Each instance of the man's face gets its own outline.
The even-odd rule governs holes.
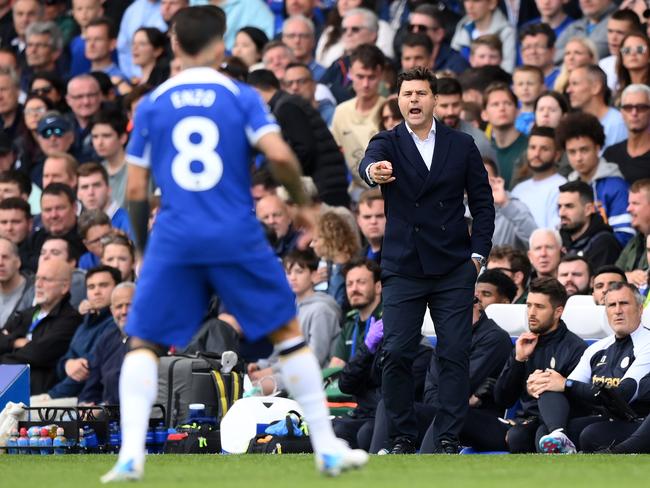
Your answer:
[[[547,19],[552,18],[562,11],[563,4],[567,3],[566,0],[534,0],[538,10],[543,17]]]
[[[424,33],[429,37],[435,46],[440,44],[444,36],[444,29],[441,29],[432,16],[414,12],[409,15],[409,32]]]
[[[4,239],[0,239],[0,283],[9,283],[19,272],[21,264],[20,258],[13,252],[11,243]]]
[[[492,0],[464,0],[463,5],[464,3],[465,10],[469,18],[474,21],[481,20],[485,18],[489,15],[493,2]]]
[[[430,123],[433,117],[434,110],[436,103],[436,97],[433,93],[429,84],[426,80],[413,80],[409,81],[404,81],[401,86],[398,97],[398,104],[403,117],[412,129],[426,125]]]
[[[117,290],[112,294],[111,301],[111,311],[115,322],[120,329],[123,330],[126,323],[128,314],[133,300],[134,290],[133,288],[124,287]]]
[[[98,155],[103,158],[109,158],[119,153],[122,148],[125,141],[125,136],[121,136],[108,124],[95,124],[92,129],[91,134],[93,148]]]
[[[624,96],[621,105],[621,112],[628,131],[634,133],[639,134],[648,131],[650,124],[650,100],[646,93],[629,93]]]
[[[586,295],[589,293],[590,281],[590,277],[587,264],[581,260],[574,260],[576,261],[565,262],[561,262],[558,268],[558,280],[565,288],[569,297],[577,294]]]
[[[588,221],[591,215],[594,211],[593,204],[585,204],[580,200],[580,196],[578,192],[560,192],[558,198],[558,212],[560,219],[561,229],[573,233],[583,228]]]
[[[128,280],[132,278],[134,263],[133,256],[132,256],[128,247],[116,243],[112,243],[104,246],[101,260],[102,264],[111,266],[119,270],[123,280]]]
[[[650,194],[646,191],[642,189],[640,192],[629,192],[628,197],[628,203],[627,212],[631,215],[632,219],[631,223],[634,228],[647,235],[650,231]]]
[[[528,252],[528,256],[533,267],[539,275],[546,276],[553,276],[557,269],[561,256],[561,250],[560,246],[555,239],[550,233],[537,233]]]
[[[285,0],[285,7],[287,11],[287,16],[298,15],[303,15],[307,17],[311,17],[315,6],[315,0]]]
[[[314,99],[316,84],[312,77],[310,70],[306,68],[297,66],[299,67],[293,67],[286,70],[284,78],[282,82],[284,90],[292,94],[300,96],[311,103]]]
[[[34,0],[16,0],[13,5],[13,15],[14,27],[16,32],[20,38],[24,38],[25,31],[29,25],[39,19],[40,8],[38,1]]]
[[[277,237],[280,238],[284,237],[287,233],[291,224],[291,218],[285,204],[276,196],[270,196],[262,198],[258,203],[256,210],[258,220],[262,222],[273,229]]]
[[[486,120],[496,128],[501,129],[505,129],[513,126],[516,116],[517,108],[511,96],[505,91],[494,91],[489,94],[488,100],[485,108],[483,112],[483,117]]]
[[[74,267],[74,262],[70,260],[68,243],[62,239],[48,239],[43,245],[41,249],[38,262],[40,267],[42,263],[51,260],[59,260],[68,264],[71,268]]]
[[[355,309],[361,309],[373,303],[380,292],[381,294],[381,284],[374,282],[373,273],[364,266],[358,266],[348,271],[346,278],[346,294],[351,307]]]
[[[16,209],[0,209],[0,236],[9,240],[14,244],[18,245],[24,241],[30,233],[32,223],[31,219],[26,218],[25,214],[22,210]]]
[[[70,289],[70,276],[71,270],[64,261],[56,260],[49,260],[39,264],[35,279],[35,291],[34,304],[44,307],[51,307],[60,301]]]
[[[453,95],[438,95],[435,110],[436,117],[449,127],[456,129],[459,126],[462,109],[462,98],[461,94],[457,94]]]
[[[21,197],[20,189],[18,184],[14,182],[2,182],[0,185],[0,201],[8,198],[17,197]]]
[[[293,292],[298,296],[300,296],[309,290],[313,288],[312,275],[312,270],[297,263],[294,263],[284,269],[285,270],[289,284]]]
[[[50,34],[33,34],[27,39],[25,51],[27,65],[36,71],[51,68],[59,54],[52,46],[52,40]]]
[[[595,170],[598,164],[600,147],[590,138],[586,137],[577,137],[566,141],[565,148],[568,159],[571,166],[574,170],[578,172],[580,176],[590,177]]]
[[[94,209],[104,210],[109,202],[110,194],[110,188],[100,173],[94,173],[87,176],[78,176],[78,184],[77,197],[82,203],[85,209],[93,210]]]
[[[88,229],[84,240],[84,244],[88,250],[90,252],[99,258],[102,253],[102,241],[110,236],[113,229],[112,229],[111,225],[94,225]]]
[[[643,309],[642,305],[637,304],[633,292],[627,288],[623,288],[618,290],[609,290],[605,297],[605,304],[608,321],[617,338],[622,338],[628,336],[640,326]]]
[[[19,91],[9,76],[4,74],[0,74],[0,115],[9,114],[15,112],[18,106]]]
[[[559,319],[563,310],[563,307],[554,308],[551,303],[549,296],[541,293],[529,293],[526,300],[528,321],[529,330],[534,333],[542,335],[550,331]]]
[[[483,310],[493,303],[510,303],[506,297],[499,293],[497,286],[491,283],[481,282],[475,284],[475,297],[479,300],[480,308]]]
[[[359,204],[358,211],[357,222],[362,233],[367,240],[377,240],[383,238],[385,230],[386,219],[384,212],[384,202],[382,198]]]
[[[63,158],[50,157],[45,160],[43,174],[43,188],[45,188],[52,183],[62,183],[74,188],[77,186],[77,179],[76,175],[70,174],[68,171],[66,162]]]
[[[536,73],[522,71],[518,71],[513,76],[513,91],[520,101],[525,104],[533,104],[533,103],[541,93],[544,88],[543,80],[540,79]]]
[[[287,50],[284,46],[277,46],[267,51],[263,57],[263,62],[266,68],[272,71],[277,79],[283,79],[286,68],[292,60]]]
[[[105,61],[110,59],[111,52],[115,46],[115,41],[110,39],[107,26],[103,25],[95,25],[87,27],[86,31],[85,40],[85,55],[88,60],[93,61]]]
[[[535,172],[549,169],[550,165],[554,165],[559,160],[560,154],[556,149],[555,142],[553,139],[537,135],[533,135],[529,137],[527,149],[527,159],[529,167]]]
[[[111,294],[116,285],[116,284],[112,276],[109,272],[100,272],[92,275],[86,281],[87,298],[90,303],[92,309],[97,310],[107,307],[111,304]]]
[[[57,131],[58,133],[53,132],[44,134],[46,135],[37,134],[36,138],[39,145],[45,155],[48,156],[57,152],[67,152],[74,142],[74,133],[70,131],[65,132]]]
[[[160,10],[162,18],[165,22],[169,23],[176,12],[183,8],[188,6],[188,0],[161,0],[160,5]]]
[[[470,65],[474,68],[478,68],[486,66],[498,66],[502,61],[502,56],[499,51],[485,45],[478,45],[470,55]]]
[[[607,42],[609,51],[611,55],[618,55],[619,50],[624,37],[632,30],[632,26],[627,20],[618,20],[610,18],[607,24]]]
[[[350,77],[352,81],[352,85],[355,92],[356,96],[363,100],[370,100],[378,96],[379,91],[379,87],[382,77],[383,70],[381,66],[370,68],[364,67],[360,61],[354,61],[350,68]]]
[[[610,4],[612,0],[579,0],[579,6],[583,13],[587,17],[594,17],[601,12],[607,8]]]
[[[624,277],[616,273],[601,273],[594,278],[593,283],[593,290],[592,294],[594,301],[597,305],[605,305],[604,299],[607,292],[610,286],[614,283],[623,282]]]
[[[73,0],[72,5],[72,13],[75,20],[82,28],[87,26],[90,21],[101,16],[103,9],[101,0]]]
[[[583,109],[595,95],[593,84],[584,68],[577,68],[572,71],[569,76],[569,80],[567,90],[566,90],[569,96],[571,107],[575,109]]]
[[[101,102],[101,93],[99,85],[95,79],[89,78],[78,78],[71,80],[68,84],[68,91],[66,97],[66,101],[77,118],[88,119],[98,112]]]
[[[431,62],[429,54],[424,46],[412,46],[402,45],[401,65],[402,71],[407,71],[415,67],[430,67]]]
[[[292,51],[296,59],[306,61],[311,59],[315,42],[314,35],[306,24],[302,20],[296,19],[288,22],[284,28],[282,34],[282,40]]]
[[[364,18],[363,15],[353,15],[343,19],[342,24],[342,41],[345,53],[348,54],[362,44],[374,44],[376,40],[377,36],[376,32],[370,30],[364,22]]]
[[[74,228],[76,224],[76,218],[75,207],[64,194],[58,195],[46,194],[41,197],[41,211],[43,226],[50,235],[64,235]]]
[[[554,48],[548,46],[548,39],[546,35],[542,34],[537,34],[535,35],[528,35],[522,40],[521,49],[521,54],[524,65],[536,66],[543,70],[547,69],[553,65]]]

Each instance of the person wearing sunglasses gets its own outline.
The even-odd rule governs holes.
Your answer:
[[[643,84],[648,85],[650,82],[650,40],[646,35],[639,32],[632,32],[623,39],[617,56],[616,67],[618,82],[616,87],[618,95],[622,94],[623,90],[628,86],[632,84]]]
[[[650,177],[650,87],[645,84],[631,84],[622,91],[620,108],[628,133],[628,139],[607,148],[603,156],[606,160],[616,162],[626,181],[631,184],[638,180]]]

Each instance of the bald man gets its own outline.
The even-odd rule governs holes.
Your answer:
[[[272,230],[275,236],[275,241],[273,244],[274,250],[277,256],[282,258],[296,247],[299,234],[293,227],[292,219],[286,204],[275,194],[271,194],[263,197],[257,202],[256,209],[256,213],[257,219],[263,223],[268,229]]]

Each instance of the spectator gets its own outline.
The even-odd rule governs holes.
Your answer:
[[[544,84],[548,90],[553,89],[554,84],[559,72],[555,65],[553,60],[555,52],[555,46],[556,34],[549,24],[545,23],[531,23],[523,27],[519,36],[520,42],[520,46],[521,58],[524,65],[537,67],[541,70],[544,76]],[[558,5],[562,6],[560,2],[537,2],[547,4]],[[560,7],[561,15],[568,19],[564,13]]]
[[[531,20],[523,26],[521,26],[522,32],[532,25],[538,25],[541,23],[548,25],[553,31],[556,39],[575,19],[568,16],[564,9],[566,4],[565,0],[535,0],[535,4],[541,16]],[[555,39],[553,43],[555,45]]]
[[[599,59],[596,47],[592,41],[584,37],[576,37],[569,40],[565,49],[559,74],[556,79],[553,89],[561,93],[565,92],[568,85],[570,73],[575,69],[581,66],[592,65],[597,63]]]
[[[38,124],[36,132],[36,142],[38,143],[40,155],[33,162],[31,168],[29,168],[32,181],[43,188],[52,181],[49,175],[46,178],[45,166],[45,162],[50,158],[70,160],[68,172],[74,167],[69,183],[72,186],[76,187],[76,164],[72,165],[72,160],[76,163],[76,159],[68,154],[74,142],[74,134],[71,125],[66,118],[57,112],[52,111],[45,114]]]
[[[313,53],[316,42],[314,22],[304,15],[299,14],[288,17],[283,23],[281,40],[291,49],[295,61],[307,65],[314,80],[319,81],[325,72],[326,68],[318,63],[315,59]]]
[[[480,130],[470,123],[465,121],[461,116],[462,112],[462,102],[463,90],[459,81],[453,78],[443,77],[437,79],[437,94],[438,100],[434,109],[434,115],[448,127],[459,130],[473,137],[475,143],[482,157],[496,162],[496,151],[485,136],[484,132]]]
[[[537,435],[539,451],[547,453],[575,453],[577,448],[591,452],[604,446],[594,447],[594,435],[602,422],[609,424],[611,415],[606,409],[603,417],[604,400],[596,394],[601,387],[608,387],[623,401],[632,405],[632,409],[647,400],[639,386],[640,380],[650,372],[650,331],[641,325],[643,299],[634,286],[626,283],[613,283],[604,298],[608,322],[615,334],[595,342],[583,354],[578,364],[570,374],[563,373],[550,369],[533,373],[528,380],[528,389],[534,397],[539,399],[540,413],[543,420]],[[587,409],[587,417],[579,410],[571,409],[571,404],[580,405]],[[637,424],[629,430],[634,431]]]
[[[131,47],[133,64],[140,69],[140,76],[134,79],[135,84],[146,85],[154,87],[159,85],[168,79],[169,75],[169,62],[166,55],[167,36],[161,31],[154,27],[140,27],[134,34]]]
[[[512,301],[515,304],[524,304],[528,293],[527,289],[529,280],[532,270],[531,264],[525,252],[513,248],[509,246],[496,246],[492,248],[488,260],[487,269],[499,271],[512,279],[516,286],[516,294]]]
[[[313,78],[313,73],[306,64],[295,62],[287,64],[282,84],[283,89],[290,94],[300,96],[310,103],[312,107],[317,110],[328,127],[331,123],[336,106],[330,97],[326,97],[319,100],[316,99],[317,87],[322,85],[318,85]]]
[[[425,67],[431,69],[431,64],[433,45],[429,37],[423,34],[408,34],[403,40],[401,54],[401,71],[407,71],[417,66]]]
[[[592,268],[588,260],[583,256],[575,254],[564,256],[561,260],[558,269],[558,280],[566,290],[568,297],[575,295],[589,295],[592,283]]]
[[[379,125],[379,130],[391,130],[404,120],[400,111],[397,99],[397,97],[392,97],[385,100],[380,113],[381,117]]]
[[[642,32],[641,25],[639,18],[635,12],[629,9],[615,10],[608,20],[607,27],[607,40],[609,55],[601,59],[598,63],[600,67],[607,75],[607,84],[611,91],[617,90],[618,86],[617,61],[619,54],[620,48],[624,38],[632,32]]]
[[[332,136],[319,113],[302,97],[288,94],[280,89],[279,82],[269,70],[257,70],[249,75],[248,82],[256,88],[273,112],[280,126],[284,138],[295,152],[302,166],[303,173],[312,178],[318,190],[320,199],[324,202],[333,205],[349,206],[349,197],[346,191],[347,180],[345,162]]]
[[[98,163],[86,163],[77,169],[78,183],[77,197],[86,210],[93,210],[98,209],[105,213],[110,219],[112,227],[121,230],[132,238],[132,232],[128,214],[112,197],[108,174],[105,168]]]
[[[67,89],[66,100],[71,109],[74,119],[74,143],[71,152],[76,158],[81,163],[97,159],[92,148],[89,125],[92,118],[100,109],[101,99],[101,90],[99,84],[95,78],[88,74],[73,77],[67,84]],[[135,5],[142,0],[136,0]],[[150,0],[143,0],[147,3]]]
[[[567,91],[572,108],[597,117],[604,130],[605,136],[605,143],[599,147],[601,151],[627,138],[627,130],[621,113],[608,105],[610,101],[610,93],[606,83],[606,74],[596,65],[586,65],[575,69],[570,73]]]
[[[52,102],[48,99],[42,96],[36,95],[29,95],[25,102],[23,112],[25,129],[20,138],[15,142],[18,149],[18,158],[21,162],[21,169],[28,175],[35,162],[44,159],[37,140],[37,128],[40,121],[47,112],[52,110],[53,106]]]
[[[2,128],[12,141],[17,138],[23,131],[22,112],[22,108],[19,103],[20,87],[20,82],[17,74],[12,68],[0,68],[0,117],[3,123]]]
[[[613,233],[612,228],[604,223],[595,206],[592,187],[579,179],[565,184],[559,187],[560,192],[557,206],[561,224],[560,232],[566,254],[582,256],[595,268],[614,263],[621,252],[621,247]]]
[[[4,40],[2,44],[11,46],[19,57],[23,57],[25,53],[26,43],[25,35],[28,27],[34,22],[42,20],[44,12],[43,5],[37,0],[15,0],[12,5],[13,21],[13,25],[14,29],[9,38]]]
[[[136,282],[135,266],[136,267],[135,247],[133,242],[125,236],[114,233],[102,240],[101,264],[113,267],[119,270],[122,277],[122,281],[129,281]]]
[[[25,50],[26,66],[22,71],[22,75],[21,88],[26,89],[33,73],[41,71],[52,72],[59,72],[58,66],[64,45],[61,31],[55,23],[51,21],[40,21],[31,23],[27,28],[25,32],[26,46]]]
[[[120,207],[125,208],[126,204],[126,188],[127,170],[126,157],[124,148],[128,138],[127,129],[127,118],[120,110],[101,110],[91,119],[90,128],[93,147],[96,153],[103,159],[101,163],[108,173],[108,180],[112,198]]]
[[[511,192],[512,196],[518,199],[526,205],[535,219],[537,227],[544,228],[558,228],[559,218],[557,211],[558,187],[566,182],[566,178],[558,174],[558,163],[562,154],[555,140],[555,132],[551,127],[533,126],[528,139],[527,156],[527,169],[532,173],[531,177],[517,184]],[[553,101],[553,97],[548,97]]]
[[[382,316],[380,266],[376,262],[366,259],[357,259],[349,262],[342,271],[347,299],[352,310],[345,317],[341,332],[335,346],[330,363],[330,367],[342,367],[353,358],[363,344],[371,322],[380,320]]]
[[[68,186],[74,190],[77,188],[77,173],[78,163],[72,156],[66,153],[60,153],[54,152],[46,158],[43,168],[43,186],[46,187],[53,183],[62,183]]]
[[[257,27],[263,31],[269,39],[273,38],[274,30],[274,17],[266,2],[262,0],[211,0],[211,3],[221,8],[224,12],[227,19],[227,29],[224,38],[226,49],[231,50],[233,46],[236,34],[242,27],[249,26]]]
[[[381,192],[377,189],[371,189],[363,192],[360,196],[357,208],[357,223],[366,244],[361,250],[360,256],[376,261],[379,265],[381,262],[381,249],[385,231],[386,219],[384,212],[384,200]]]
[[[470,46],[469,63],[472,68],[480,68],[486,66],[498,66],[502,63],[503,57],[503,45],[498,35],[490,34],[485,34],[472,40]]]
[[[102,252],[103,241],[109,237],[113,231],[110,219],[101,209],[94,209],[92,210],[84,210],[79,218],[79,235],[82,239],[85,246],[88,251],[81,256],[79,260],[79,269],[88,270],[94,268],[99,265]]]
[[[280,80],[284,79],[285,71],[288,65],[295,60],[293,53],[289,47],[281,41],[272,41],[266,44],[262,52],[262,61],[264,68],[273,72],[277,79]]]
[[[621,253],[615,264],[619,267],[624,270],[628,281],[638,287],[647,284],[647,275],[648,263],[646,251],[646,239],[650,232],[650,179],[643,179],[637,181],[631,185],[628,197],[628,205],[627,210],[631,217],[631,225],[637,231],[635,236],[630,240]]]
[[[36,268],[33,265],[33,251],[31,247],[29,236],[32,228],[32,219],[29,204],[21,198],[13,197],[0,201],[0,237],[7,239],[17,246],[19,256],[21,263],[21,271],[35,272]]]
[[[61,78],[54,73],[39,72],[34,74],[30,82],[29,87],[28,94],[41,96],[48,99],[52,104],[52,109],[61,112],[61,113],[69,111],[69,109],[64,99],[65,86]]]
[[[28,202],[32,188],[32,184],[27,175],[17,170],[9,170],[0,172],[0,201],[8,198],[19,197]]]
[[[127,93],[130,89],[130,85],[129,81],[114,61],[112,54],[115,49],[117,41],[117,35],[112,21],[106,17],[102,17],[91,20],[88,24],[85,33],[85,57],[90,61],[91,65],[89,71],[99,71],[108,75],[117,91],[121,94]]]
[[[650,177],[650,87],[646,84],[631,84],[623,91],[621,97],[621,112],[628,131],[628,138],[607,148],[603,154],[604,160],[616,162],[627,183],[632,184],[638,180]]]
[[[608,265],[597,269],[593,277],[593,290],[592,295],[596,305],[605,305],[605,296],[612,284],[621,282],[626,283],[627,281],[624,271],[614,265]]]
[[[352,180],[349,191],[353,200],[357,202],[360,192],[368,188],[358,174],[357,168],[368,143],[377,131],[376,119],[385,99],[378,93],[383,72],[384,57],[380,50],[375,46],[365,44],[358,47],[351,55],[350,76],[356,94],[354,98],[338,105],[335,111],[331,128],[334,138],[343,152]]]
[[[549,91],[539,96],[536,101],[534,106],[535,116],[535,125],[542,127],[549,127],[555,129],[557,128],[562,118],[569,111],[569,105],[564,95],[555,91]]]
[[[171,24],[173,18],[176,13],[180,10],[189,6],[189,0],[161,0],[160,5],[160,9],[161,15],[163,19],[168,25]]]
[[[521,165],[520,159],[527,148],[527,137],[515,128],[518,100],[512,91],[506,84],[497,82],[489,85],[485,91],[482,118],[492,126],[492,144],[495,148],[500,175],[504,180],[506,189],[512,188],[516,182],[513,177],[516,173],[517,167]]]
[[[31,276],[20,273],[21,263],[18,246],[8,239],[4,237],[0,237],[0,329],[4,328],[5,324],[15,311],[29,285],[28,281]],[[0,233],[3,225],[2,218],[2,210],[0,210]]]
[[[506,18],[497,7],[498,2],[494,0],[464,0],[463,4],[465,8],[466,14],[457,24],[455,33],[450,46],[461,53],[468,60],[471,41],[485,34],[497,34],[501,41],[503,46],[503,59],[501,66],[506,72],[512,72],[515,64],[516,50],[516,36],[515,31]]]
[[[236,34],[232,51],[232,54],[242,60],[249,69],[251,71],[261,66],[262,56],[262,52],[269,39],[263,31],[255,27],[243,27]]]
[[[274,249],[277,256],[282,258],[295,248],[299,233],[293,228],[293,224],[287,207],[283,201],[275,194],[271,194],[262,198],[257,202],[256,209],[257,218],[274,232],[277,242]]]
[[[98,340],[92,352],[88,367],[89,375],[78,398],[79,405],[119,404],[119,378],[123,359],[127,351],[127,337],[123,331],[134,295],[135,285],[131,282],[122,282],[115,287],[111,294],[111,303],[110,308],[116,327],[109,327]]]
[[[636,32],[632,32],[623,39],[617,58],[616,66],[618,78],[617,93],[620,94],[624,91],[626,87],[632,84],[641,84],[647,86],[650,81],[650,39],[644,34]]]
[[[556,44],[556,55],[555,59],[556,63],[560,62],[564,54],[564,50],[567,46],[570,39],[576,36],[584,36],[588,38],[596,45],[599,58],[607,56],[609,52],[608,48],[607,27],[609,18],[618,7],[612,0],[579,0],[579,4],[583,17],[570,24],[558,37]]]
[[[601,214],[605,222],[610,224],[614,231],[617,239],[623,246],[634,236],[634,231],[630,226],[631,219],[626,209],[628,186],[616,164],[605,161],[599,154],[605,140],[603,128],[595,116],[585,113],[574,113],[566,116],[561,123],[557,130],[557,137],[560,144],[567,154],[570,164],[574,171],[568,177],[569,181],[581,180],[591,185],[595,196],[596,207]]]
[[[80,320],[80,316],[69,303],[69,293],[71,278],[71,269],[61,260],[50,260],[40,265],[36,275],[35,294],[35,306],[16,314],[12,318],[0,332],[0,364],[30,364],[30,394],[35,395],[47,392],[56,382],[55,368],[59,359],[66,351]]]
[[[536,274],[536,277],[550,277],[555,278],[557,275],[557,269],[561,258],[562,240],[560,235],[555,229],[537,229],[530,235],[528,257]]]
[[[536,228],[535,220],[525,204],[510,196],[509,192],[505,188],[505,181],[499,175],[496,163],[484,158],[484,163],[493,195],[495,210],[495,227],[492,241],[494,245],[508,245],[522,250],[526,249],[531,234]]]
[[[485,270],[477,280],[475,291],[475,296],[480,306],[479,311],[483,311],[489,305],[493,303],[510,304],[515,299],[517,288],[512,279],[500,271],[493,269],[491,270]],[[506,350],[510,353],[510,347]]]
[[[104,13],[103,3],[102,0],[72,0],[72,14],[74,19],[82,32],[71,40],[69,46],[71,60],[70,75],[75,76],[89,72],[91,69],[91,61],[85,57],[85,43],[86,29],[90,22],[101,17]]]
[[[544,76],[541,70],[536,67],[524,65],[516,68],[513,74],[513,91],[520,103],[519,111],[515,123],[515,128],[520,132],[524,134],[529,135],[531,129],[534,124],[534,103],[544,90]]]

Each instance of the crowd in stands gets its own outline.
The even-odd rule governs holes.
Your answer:
[[[336,432],[353,446],[380,453],[388,444],[381,393],[382,312],[380,263],[386,221],[382,193],[359,177],[358,165],[372,136],[402,123],[396,92],[397,74],[417,66],[429,67],[437,76],[436,120],[473,137],[487,171],[496,211],[492,253],[476,285],[470,361],[471,393],[462,443],[476,449],[518,452],[650,452],[650,425],[612,414],[613,405],[625,404],[640,420],[650,412],[650,337],[640,320],[649,296],[650,211],[650,12],[640,0],[433,0],[0,0],[0,364],[30,363],[32,403],[50,405],[117,403],[119,370],[127,346],[123,331],[143,256],[138,255],[127,211],[127,146],[139,100],[181,71],[169,38],[177,10],[208,2],[223,9],[227,15],[226,56],[219,68],[225,79],[252,85],[274,115],[283,135],[301,162],[304,188],[321,210],[316,227],[307,230],[294,220],[296,207],[259,155],[249,162],[251,175],[251,208],[261,223],[295,293],[299,322],[322,367],[340,367],[340,390],[353,396],[358,407],[335,421]],[[435,349],[424,335],[414,368],[421,453],[431,451],[431,422],[439,405]],[[589,346],[561,320],[568,296],[592,294],[594,306],[603,306],[613,334]],[[527,332],[513,340],[484,311],[492,304],[527,304]],[[267,394],[283,388],[272,357],[248,365],[249,378]],[[207,314],[237,328],[236,319],[220,306],[212,306]],[[163,199],[152,180],[150,230]],[[500,420],[506,409],[518,405],[506,424]],[[469,233],[473,217],[466,211]]]

